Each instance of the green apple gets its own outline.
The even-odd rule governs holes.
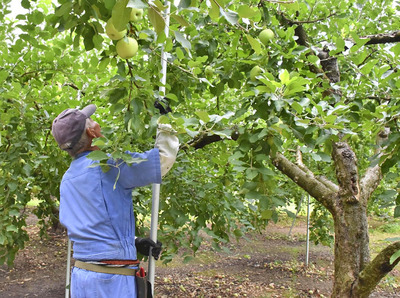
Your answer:
[[[351,140],[356,143],[359,141],[359,138],[357,134],[353,134],[355,135],[351,135]]]
[[[257,79],[256,77],[262,73],[262,69],[257,65],[253,67],[250,72],[250,78],[252,81],[256,81]]]
[[[267,143],[270,147],[274,145],[274,138],[271,136],[270,135],[267,139]]]
[[[38,194],[41,190],[42,189],[38,186],[34,185],[31,190],[32,194],[36,194],[34,195]]]
[[[121,58],[126,59],[132,58],[137,52],[138,50],[138,44],[136,40],[136,39],[129,37],[122,39],[118,41],[116,45],[116,49],[117,53]]]
[[[267,45],[275,36],[274,32],[270,29],[265,29],[260,32],[259,37],[260,41],[265,45]]]
[[[209,65],[205,68],[205,75],[207,78],[211,78],[213,76],[214,72],[213,68]]]
[[[113,40],[118,40],[124,37],[127,31],[126,29],[122,31],[118,31],[113,24],[112,18],[110,18],[107,22],[106,27],[105,25],[105,30],[108,37]]]
[[[143,9],[132,8],[130,16],[130,21],[135,22],[136,22],[140,21],[143,17]]]

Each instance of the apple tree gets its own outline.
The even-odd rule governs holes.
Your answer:
[[[367,214],[369,204],[376,199],[376,190],[384,192],[396,218],[400,215],[400,200],[398,196],[399,138],[398,121],[399,7],[395,1],[288,1],[263,0],[259,1],[195,0],[171,1],[169,34],[165,34],[165,13],[168,2],[131,0],[101,0],[73,1],[61,0],[57,2],[22,0],[22,5],[30,12],[17,18],[25,22],[18,27],[24,32],[18,36],[13,32],[11,22],[1,33],[11,41],[2,43],[3,67],[0,74],[4,82],[2,106],[10,113],[3,115],[1,138],[3,170],[7,175],[1,180],[7,194],[1,212],[5,228],[0,235],[0,242],[15,250],[23,244],[24,217],[21,211],[35,191],[44,201],[37,210],[42,219],[50,214],[57,192],[57,183],[69,163],[52,141],[50,134],[51,119],[66,107],[96,103],[106,139],[96,141],[117,158],[123,158],[124,149],[145,150],[153,140],[157,120],[172,123],[177,129],[182,144],[177,165],[163,183],[160,219],[161,236],[172,253],[182,247],[190,247],[195,251],[201,244],[203,231],[213,238],[215,245],[229,241],[231,233],[239,238],[246,229],[261,228],[271,220],[277,220],[279,211],[304,191],[310,194],[333,219],[335,239],[335,268],[333,297],[367,297],[381,279],[400,262],[400,242],[397,238],[372,260],[370,255]],[[134,193],[134,204],[138,214],[149,214],[149,189]],[[166,97],[174,113],[160,118],[153,102]],[[167,51],[168,75],[165,87],[160,82],[160,49]],[[133,55],[126,56],[117,50],[118,42],[130,39],[137,40]],[[106,26],[111,18],[115,34],[123,32],[118,38],[110,39]],[[131,12],[143,9],[141,20],[131,20]],[[138,216],[140,233],[145,233],[144,217]],[[100,151],[91,157],[101,161],[107,157]]]

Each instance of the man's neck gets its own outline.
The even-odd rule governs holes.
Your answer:
[[[93,146],[89,145],[90,146],[87,146],[83,148],[77,152],[77,155],[83,152],[88,151],[94,151],[99,150],[101,149],[97,146]]]

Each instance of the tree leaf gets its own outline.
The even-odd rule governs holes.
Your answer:
[[[112,9],[114,6],[116,2],[116,0],[104,0],[105,8],[108,10],[112,10]]]
[[[26,9],[30,9],[31,5],[30,6],[30,1],[28,0],[22,0],[21,3],[21,7],[22,7]]]
[[[396,206],[394,212],[394,217],[396,218],[400,217],[400,206]]]
[[[246,171],[246,176],[248,180],[252,180],[257,176],[259,172],[258,173],[257,169],[253,168],[248,168]]]
[[[191,0],[181,0],[179,3],[178,8],[189,8],[191,5]]]
[[[113,104],[117,103],[118,101],[127,95],[127,89],[124,87],[120,87],[122,88],[116,88],[111,90],[108,95],[109,97],[109,102]]]
[[[393,264],[400,256],[400,250],[399,250],[391,256],[390,260],[390,264]]]
[[[155,4],[160,11],[164,11],[167,7],[167,5],[165,5],[159,0],[152,0],[152,3]]]
[[[288,83],[290,79],[290,75],[288,71],[286,69],[282,69],[284,70],[281,70],[279,74],[279,78],[282,83],[283,84],[284,84]]]
[[[18,228],[14,225],[7,225],[6,227],[6,231],[9,232],[18,232]]]
[[[214,21],[217,21],[219,17],[220,13],[220,7],[217,1],[216,0],[214,1],[210,1],[211,3],[211,8],[209,10],[209,14],[210,18]]]
[[[59,17],[65,15],[69,14],[72,8],[73,2],[67,1],[69,2],[66,2],[57,8],[56,9],[55,15]]]
[[[184,27],[189,27],[190,25],[188,21],[184,18],[181,16],[176,14],[172,14],[171,17],[181,25]]]
[[[225,10],[221,8],[220,11],[220,12],[230,24],[234,25],[238,23],[239,16],[238,15],[236,12],[229,10]]]
[[[263,210],[261,213],[261,218],[267,220],[271,219],[273,214],[273,211],[271,210]]]
[[[299,103],[294,101],[294,102],[291,103],[291,107],[296,110],[297,113],[301,114],[303,110],[303,108]]]
[[[390,50],[392,52],[397,56],[400,56],[400,44],[398,43],[394,45]]]
[[[117,0],[117,1],[112,10],[112,22],[116,30],[120,31],[125,30],[130,19],[131,8],[127,8],[128,0]]]
[[[256,10],[252,8],[247,5],[241,5],[237,10],[239,17],[244,18],[251,18],[259,14],[258,10]]]
[[[164,31],[165,27],[165,21],[162,15],[161,14],[160,10],[156,7],[152,5],[148,10],[148,15],[149,19],[153,26],[157,34],[158,34]]]
[[[185,48],[190,51],[191,49],[191,44],[183,35],[183,34],[178,31],[174,31],[175,36],[178,42]]]
[[[196,111],[196,115],[204,122],[206,123],[210,121],[210,118],[207,112],[206,111],[202,111],[198,110],[200,111]]]
[[[144,9],[148,8],[148,5],[142,1],[140,0],[129,0],[128,5],[127,3],[127,7],[140,9]]]
[[[261,44],[259,40],[254,38],[249,34],[246,34],[246,37],[251,46],[256,53],[259,54],[262,52],[262,48]]]
[[[88,158],[93,160],[98,161],[108,160],[109,158],[109,156],[107,154],[100,150],[96,150],[94,151],[93,151],[87,155]]]

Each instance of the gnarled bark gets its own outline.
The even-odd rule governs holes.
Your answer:
[[[334,281],[332,293],[332,297],[342,298],[353,297],[351,291],[352,285],[357,278],[359,273],[369,260],[369,245],[368,226],[366,210],[359,202],[355,203],[339,197],[338,200],[337,211],[334,217],[335,235],[335,241],[334,254],[335,258],[334,265],[335,270],[334,275]]]
[[[360,193],[359,181],[357,164],[357,160],[355,155],[347,143],[340,143],[334,143],[332,157],[335,162],[336,174],[339,184],[339,196],[347,201],[355,203],[359,201]]]

